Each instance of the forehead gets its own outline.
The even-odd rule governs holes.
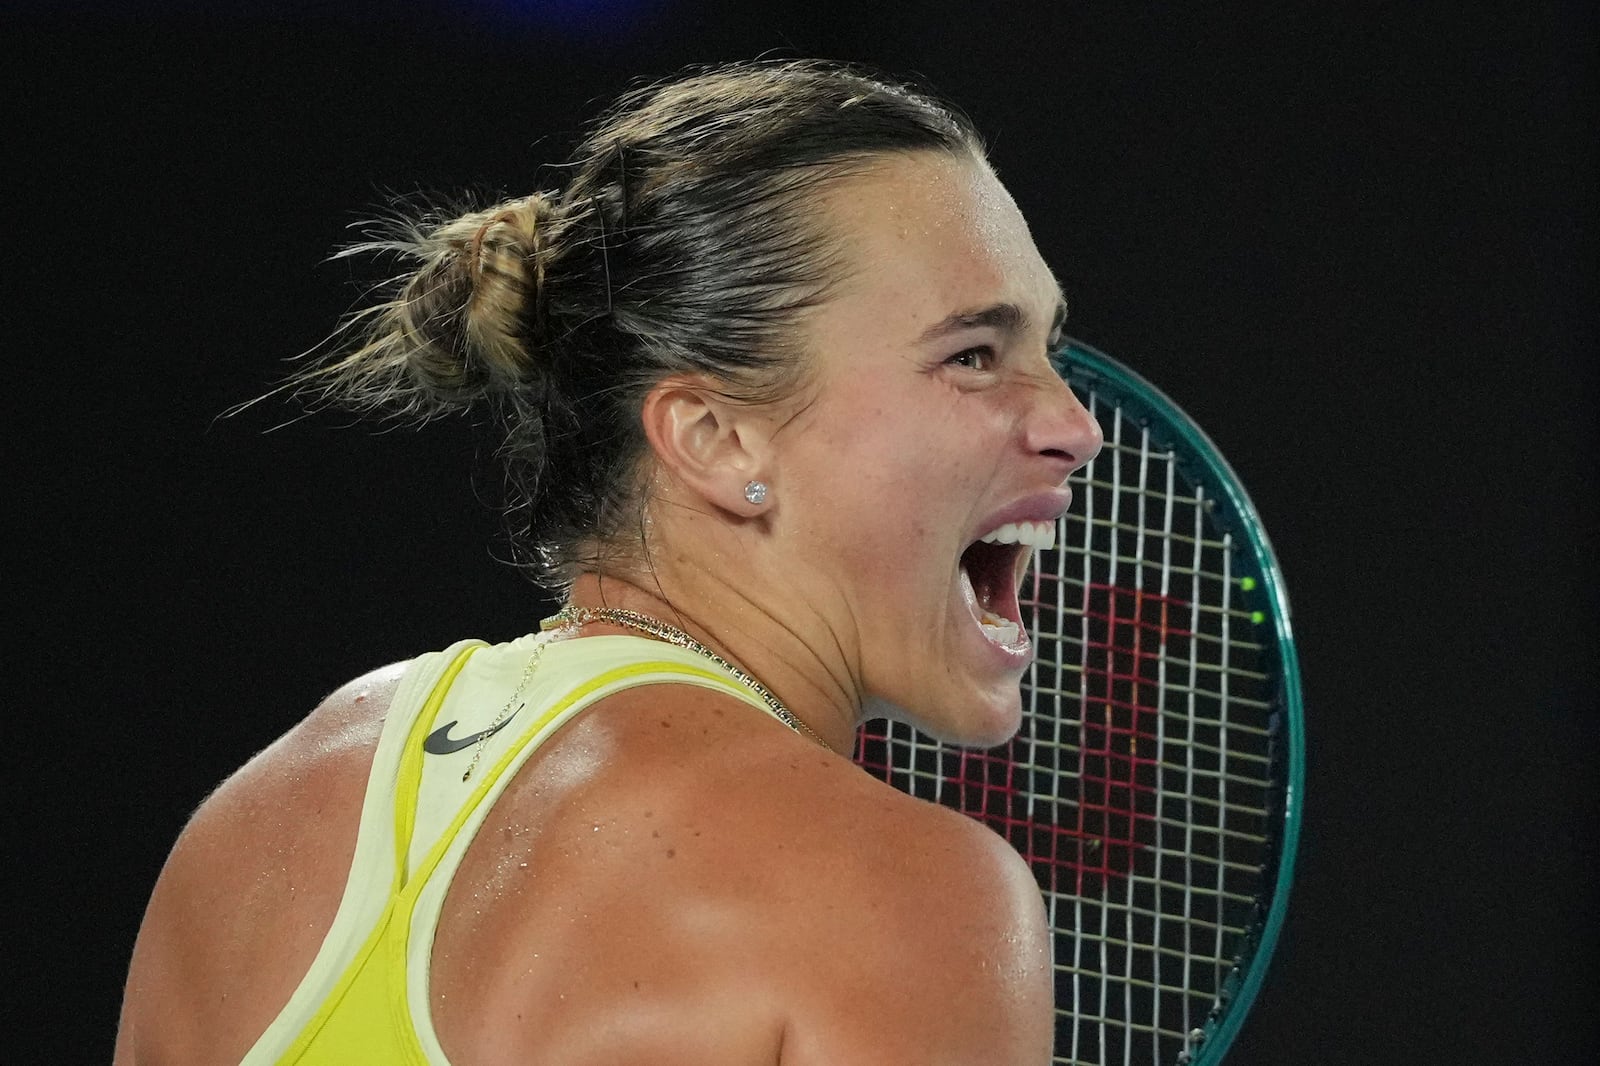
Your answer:
[[[843,237],[849,273],[839,292],[839,311],[870,315],[882,325],[920,330],[956,311],[972,310],[1002,302],[1014,303],[1049,324],[1060,296],[1057,283],[1037,250],[1022,214],[988,165],[975,158],[925,153],[887,158],[836,186],[828,197],[829,220]]]

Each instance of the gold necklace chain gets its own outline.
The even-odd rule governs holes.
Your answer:
[[[791,712],[757,679],[732,664],[682,630],[642,613],[616,608],[595,608],[567,605],[555,615],[541,622],[541,628],[547,630],[603,622],[637,630],[659,639],[694,652],[718,665],[759,696],[777,718],[794,731],[809,738],[824,748],[830,748],[825,740]]]
[[[518,682],[511,696],[487,729],[480,731],[470,762],[462,776],[462,782],[467,781],[478,766],[490,736],[498,732],[511,715],[521,710],[521,697],[545,649],[553,638],[542,633],[531,655],[524,667]]]

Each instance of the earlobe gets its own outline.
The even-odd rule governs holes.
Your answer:
[[[767,440],[757,409],[750,405],[728,403],[710,382],[697,378],[672,378],[659,383],[646,395],[640,412],[644,431],[662,471],[682,489],[725,512],[750,518],[767,510],[768,490],[762,474]]]

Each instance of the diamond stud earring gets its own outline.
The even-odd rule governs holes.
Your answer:
[[[759,480],[752,480],[745,486],[743,494],[745,498],[750,504],[759,506],[765,502],[768,494],[768,486]]]

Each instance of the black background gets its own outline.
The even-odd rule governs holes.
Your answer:
[[[7,780],[15,795],[7,881],[30,890],[7,922],[5,953],[18,976],[7,1061],[100,1061],[108,1058],[125,964],[148,891],[185,816],[215,783],[353,674],[470,635],[502,640],[528,629],[543,607],[527,584],[494,561],[493,466],[469,425],[384,435],[322,419],[263,433],[293,412],[269,406],[218,422],[219,411],[261,392],[356,299],[356,275],[323,259],[388,189],[530,191],[587,118],[634,77],[764,53],[857,59],[923,77],[971,111],[1074,304],[1070,331],[1141,369],[1204,424],[1248,484],[1273,534],[1291,589],[1309,702],[1309,778],[1299,878],[1279,953],[1230,1063],[1592,1062],[1597,1056],[1595,761],[1595,27],[1589,4],[854,4],[656,0],[587,21],[580,0],[520,4],[10,4],[6,17],[5,377],[14,546],[8,569]]]

